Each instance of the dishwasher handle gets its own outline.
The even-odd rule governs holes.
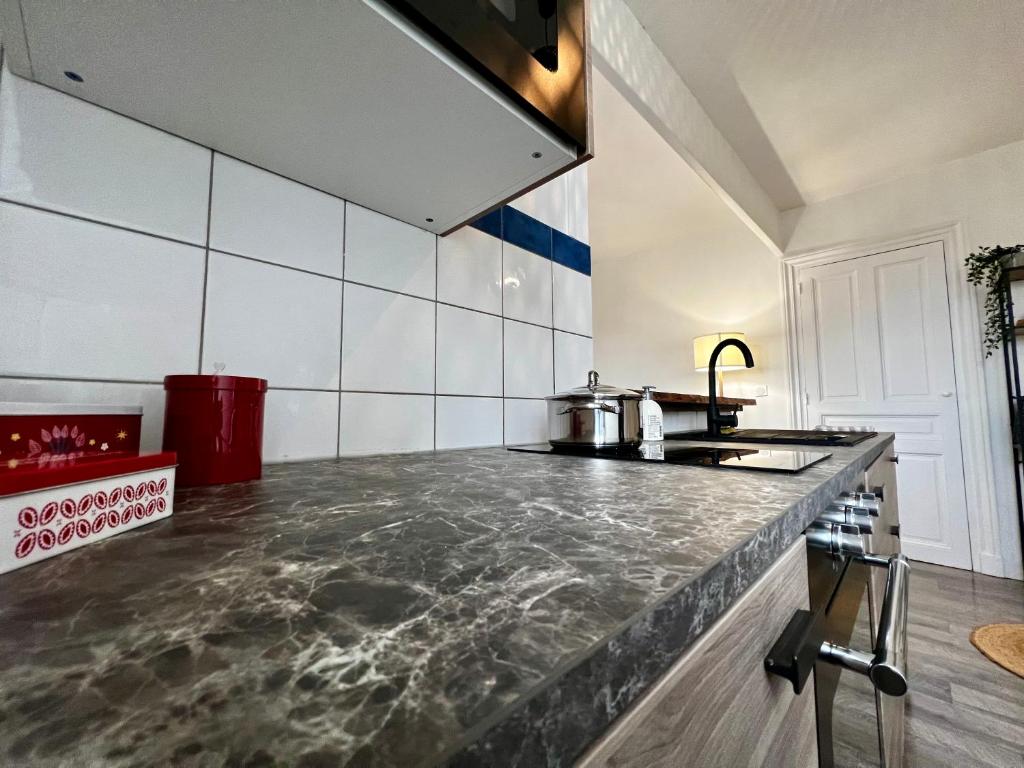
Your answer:
[[[821,643],[819,658],[868,677],[880,692],[893,696],[902,696],[908,691],[907,658],[907,627],[910,565],[905,555],[900,554],[889,557],[867,555],[857,558],[870,565],[887,568],[888,572],[875,645],[873,652],[860,651],[828,642]]]

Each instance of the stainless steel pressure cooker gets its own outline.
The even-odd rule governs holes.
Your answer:
[[[599,384],[598,372],[591,370],[588,374],[588,385],[547,397],[549,440],[553,446],[597,447],[637,445],[641,443],[640,394],[630,390]]]

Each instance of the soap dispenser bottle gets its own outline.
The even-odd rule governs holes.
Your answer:
[[[664,439],[663,420],[662,410],[658,403],[652,398],[655,387],[646,385],[641,388],[643,393],[640,403],[640,414],[642,438],[645,441],[659,441]]]

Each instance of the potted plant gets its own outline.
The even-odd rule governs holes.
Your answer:
[[[984,336],[983,342],[988,358],[1003,342],[1012,338],[1013,330],[1007,326],[1000,285],[1003,270],[1010,267],[1019,266],[1017,257],[1024,256],[1024,243],[1006,247],[1000,245],[979,248],[978,252],[970,254],[965,260],[968,283],[986,288]]]

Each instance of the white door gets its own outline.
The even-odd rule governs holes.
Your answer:
[[[798,270],[803,381],[808,426],[863,427],[895,433],[902,549],[910,558],[962,568],[971,568],[970,548],[943,247],[940,241],[802,269]]]

